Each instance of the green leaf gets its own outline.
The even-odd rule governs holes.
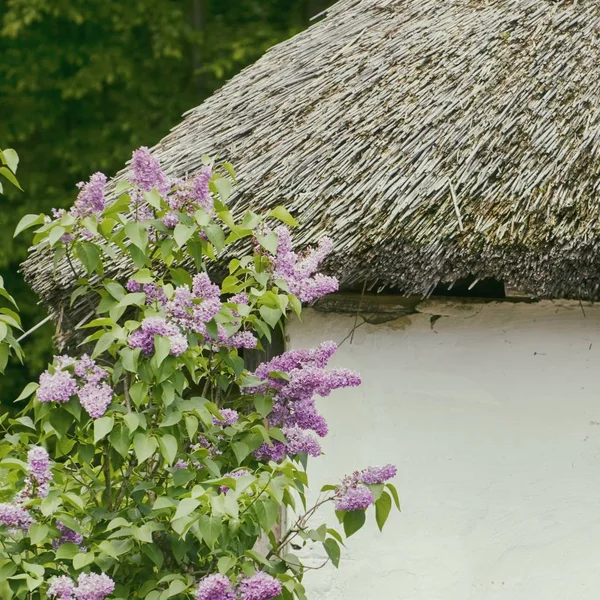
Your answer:
[[[325,550],[333,565],[337,568],[339,567],[340,558],[341,554],[340,546],[336,540],[332,538],[329,538],[322,543]]]
[[[20,401],[32,395],[39,388],[39,384],[35,382],[30,382],[23,390],[16,400],[14,401],[16,402]]]
[[[286,208],[280,205],[271,210],[268,214],[269,217],[275,218],[284,223],[292,227],[296,227],[300,225],[292,216],[287,210]]]
[[[223,203],[227,202],[231,194],[232,190],[232,184],[228,179],[224,178],[217,178],[212,182],[217,190],[221,199]]]
[[[95,346],[92,354],[92,358],[96,358],[108,350],[115,340],[115,335],[111,332],[107,332],[102,334]]]
[[[154,339],[154,343],[155,349],[153,359],[154,368],[158,369],[162,364],[166,358],[169,354],[170,350],[170,341],[168,337],[155,334]]]
[[[217,567],[220,574],[225,574],[233,568],[237,562],[236,558],[229,556],[222,556],[217,563]]]
[[[264,248],[270,253],[274,255],[277,253],[278,240],[278,236],[275,232],[271,232],[265,236],[257,235],[256,238],[261,246]]]
[[[199,427],[199,423],[197,418],[191,415],[185,417],[185,422],[188,435],[189,439],[192,440],[194,439]]]
[[[95,554],[92,552],[81,552],[73,557],[73,569],[79,570],[84,568],[94,563],[95,558]]]
[[[347,537],[349,537],[358,531],[364,524],[366,519],[364,510],[356,510],[354,511],[350,511],[345,513],[343,523],[344,531]]]
[[[148,384],[142,381],[138,381],[132,386],[129,391],[130,397],[136,406],[139,407],[143,402],[147,400],[148,394]]]
[[[139,433],[134,436],[133,444],[136,456],[139,463],[142,463],[154,454],[158,446],[158,443],[154,437],[151,437],[143,433]]]
[[[263,500],[258,500],[255,504],[255,511],[260,525],[265,532],[270,531],[276,523],[279,518],[279,505],[271,499],[268,498]]]
[[[206,228],[206,233],[210,241],[215,247],[218,253],[221,252],[225,245],[225,236],[223,231],[221,227],[214,223],[210,223]]]
[[[38,214],[27,214],[20,220],[16,227],[14,232],[13,237],[15,237],[25,230],[31,227],[45,223],[44,222],[44,215]]]
[[[28,533],[32,545],[36,545],[45,540],[49,532],[49,528],[46,524],[35,523],[30,526]]]
[[[172,516],[172,521],[182,518],[188,515],[194,511],[200,505],[199,501],[193,498],[185,498],[179,502],[177,509],[173,517]]]
[[[389,494],[384,492],[375,504],[376,510],[376,521],[378,526],[380,530],[383,530],[384,525],[388,518],[392,505],[392,500]]]
[[[176,242],[181,249],[186,243],[192,236],[195,232],[195,228],[179,223],[174,229],[173,236]]]
[[[134,221],[130,221],[125,225],[124,230],[126,236],[130,239],[133,244],[143,252],[145,252],[148,241],[148,234],[145,226],[141,223]]]
[[[267,417],[271,413],[273,406],[273,399],[263,394],[259,394],[254,397],[253,401],[257,411],[262,417]]]
[[[76,246],[75,253],[77,257],[83,265],[87,273],[89,274],[93,273],[101,262],[101,258],[100,253],[96,245],[89,242],[82,242]]]
[[[166,434],[159,438],[159,444],[161,453],[169,465],[171,465],[174,463],[177,453],[178,447],[176,438],[172,435]]]
[[[153,543],[152,532],[151,528],[147,527],[146,525],[139,527],[134,525],[131,529],[133,535],[135,539],[139,541],[151,544]]]
[[[16,187],[20,190],[23,191],[17,179],[11,170],[7,167],[0,167],[0,174],[1,174]]]
[[[114,419],[110,416],[106,416],[96,419],[94,422],[94,443],[97,444],[101,440],[107,435],[108,435],[113,428],[114,424]]]
[[[159,569],[162,567],[164,560],[164,556],[162,551],[155,544],[143,545],[142,550]],[[146,583],[143,587],[142,585],[142,590],[140,590],[140,596],[143,597],[141,592],[145,589],[149,591],[155,588],[156,582],[153,582],[149,582],[151,586],[146,587]]]
[[[282,314],[281,309],[274,309],[267,306],[261,306],[259,310],[262,318],[273,328],[275,327],[281,318]]]
[[[222,524],[220,518],[210,515],[201,515],[198,521],[198,525],[203,539],[210,549],[213,548],[221,532]]]
[[[250,449],[245,443],[241,442],[236,442],[232,444],[232,448],[237,459],[240,465],[246,457],[250,454]]]
[[[13,173],[17,172],[19,162],[19,158],[17,152],[13,149],[9,148],[2,151],[1,153],[3,157],[3,161]]]
[[[398,493],[394,485],[390,483],[389,482],[386,486],[386,487],[390,492],[394,500],[394,502],[398,510],[401,510],[401,507],[399,498]]]
[[[114,281],[109,281],[104,283],[104,286],[111,296],[119,302],[127,293],[124,287],[118,283]]]
[[[51,247],[53,247],[62,237],[66,233],[66,229],[61,226],[55,226],[50,232],[48,236],[48,240]]]
[[[64,559],[71,559],[75,556],[80,552],[79,546],[73,543],[62,543],[59,547],[55,555],[57,560]]]

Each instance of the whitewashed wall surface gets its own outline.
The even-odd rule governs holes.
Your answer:
[[[312,460],[309,469],[313,490],[353,469],[392,462],[398,466],[397,484],[402,502],[402,513],[393,512],[382,535],[376,528],[373,511],[369,525],[352,537],[339,570],[327,567],[307,575],[310,600],[598,600],[600,586],[600,307],[566,303],[498,303],[468,306],[431,302],[424,312],[379,325],[362,324],[342,345],[331,363],[359,371],[364,382],[361,388],[339,391],[317,403],[330,424],[330,435],[324,441],[325,456]],[[289,327],[290,348],[310,347],[328,338],[340,343],[354,326],[354,317],[307,310],[301,322]],[[325,558],[320,548],[308,549],[315,566]],[[442,316],[432,324],[431,315]]]

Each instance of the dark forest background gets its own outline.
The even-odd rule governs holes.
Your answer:
[[[111,176],[122,167],[134,148],[157,143],[179,120],[182,113],[198,104],[244,67],[258,59],[266,49],[308,27],[312,17],[334,3],[329,0],[0,0],[0,92],[2,111],[0,121],[0,148],[14,147],[20,155],[19,177],[24,193],[5,187],[6,196],[0,196],[0,273],[20,305],[25,330],[39,322],[46,314],[17,271],[27,252],[27,235],[13,240],[12,233],[19,218],[27,213],[49,212],[50,208],[70,206],[76,194],[75,184],[99,169]],[[27,382],[37,376],[51,358],[53,325],[49,324],[36,331],[24,343],[26,365],[10,364],[6,377],[0,378],[0,403],[10,405]]]

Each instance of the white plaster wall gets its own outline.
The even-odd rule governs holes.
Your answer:
[[[372,513],[369,525],[351,538],[339,570],[328,568],[312,572],[306,578],[310,600],[401,600],[597,600],[600,590],[600,308],[585,306],[586,318],[578,304],[544,302],[539,304],[492,304],[464,308],[431,305],[430,314],[446,314],[431,326],[429,314],[419,314],[382,325],[364,325],[356,330],[352,344],[346,339],[331,364],[345,366],[360,372],[364,382],[360,389],[339,391],[318,403],[332,431],[324,441],[326,456],[310,461],[309,474],[313,490],[356,468],[393,461],[399,467],[398,484],[403,513],[392,512],[383,535],[377,531]],[[303,322],[290,325],[290,347],[309,347],[329,338],[341,343],[353,326],[355,317],[304,311]],[[325,555],[317,547],[307,551],[316,566]]]

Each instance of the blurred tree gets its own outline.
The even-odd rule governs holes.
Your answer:
[[[25,329],[45,316],[18,275],[18,265],[26,255],[26,235],[12,240],[12,232],[21,215],[72,204],[76,191],[74,184],[97,170],[113,175],[130,156],[131,150],[141,145],[154,145],[179,119],[182,112],[196,105],[246,65],[256,60],[267,48],[307,27],[310,18],[334,2],[327,0],[141,0],[0,0],[0,94],[3,100],[3,118],[0,122],[0,140],[3,147],[18,147],[21,158],[20,171],[25,193],[8,190],[0,206],[0,268],[21,306]],[[52,349],[41,342],[52,328],[50,324],[24,343],[29,373],[16,364],[0,384],[1,401],[8,404],[46,361]]]

